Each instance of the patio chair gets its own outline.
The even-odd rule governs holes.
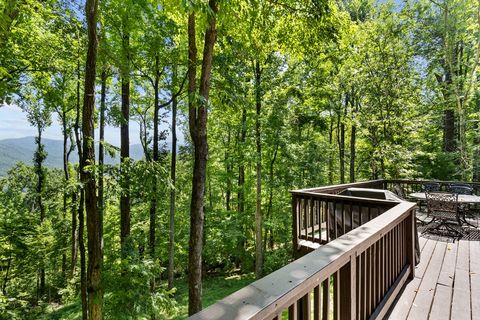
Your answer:
[[[473,189],[470,185],[462,184],[449,184],[447,187],[447,191],[451,193],[461,194],[468,195],[472,195],[473,193]]]
[[[392,192],[395,194],[400,198],[403,200],[407,199],[406,198],[406,193],[404,189],[400,184],[396,183],[395,182]]]
[[[440,183],[434,182],[426,182],[421,185],[421,191],[424,192],[433,192],[440,191],[441,186]],[[425,212],[426,208],[426,201],[422,200],[417,200],[418,210],[422,212]],[[417,221],[421,223],[423,226],[425,223],[429,224],[425,221],[423,221],[419,219]]]
[[[453,193],[465,195],[472,195],[473,193],[473,187],[467,184],[449,184],[447,187],[448,192]],[[470,218],[473,216],[474,211],[470,204],[460,203],[459,206],[459,211],[461,215],[462,220],[469,225],[474,227],[474,225],[473,225],[466,220],[468,214]]]
[[[433,220],[427,224],[424,231],[421,233],[423,234],[429,231],[440,230],[442,226],[448,231],[459,237],[465,235],[465,233],[461,226],[460,216],[458,202],[458,194],[442,192],[426,192],[427,214]]]
[[[427,192],[433,192],[440,191],[441,186],[440,183],[434,182],[430,182],[422,184],[422,191]]]

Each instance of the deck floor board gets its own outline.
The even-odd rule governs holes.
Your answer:
[[[409,313],[408,319],[428,319],[435,291],[435,290],[445,254],[446,244],[441,242],[437,242],[433,253],[428,265],[425,273],[422,279]]]
[[[470,241],[470,259],[471,295],[472,319],[476,320],[480,320],[480,242],[476,241]]]
[[[469,319],[480,320],[480,242],[477,238],[469,239],[463,239],[454,241],[440,237],[420,236],[421,259],[416,268],[415,278],[407,283],[390,312],[388,319],[400,320],[405,319],[430,319],[435,320],[440,319]]]

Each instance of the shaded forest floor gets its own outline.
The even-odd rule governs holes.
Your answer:
[[[203,284],[203,302],[204,308],[236,291],[254,281],[255,277],[253,273],[238,275],[232,275],[210,276],[205,278]],[[183,279],[178,279],[176,283],[177,289],[175,297],[178,309],[174,316],[170,317],[159,315],[160,319],[178,320],[187,318],[188,308],[188,289],[187,278]],[[81,308],[79,300],[79,302],[59,307],[52,305],[42,319],[54,320],[74,320],[81,319]]]

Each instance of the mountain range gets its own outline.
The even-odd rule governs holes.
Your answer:
[[[0,140],[0,176],[6,174],[8,170],[14,166],[18,162],[23,162],[27,164],[32,164],[33,155],[36,149],[35,140],[34,136],[20,138]],[[47,153],[47,157],[45,161],[45,166],[53,168],[63,168],[63,141],[51,139],[41,139]],[[143,159],[143,147],[139,144],[130,145],[130,157],[135,160]],[[119,151],[114,158],[110,157],[106,152],[105,159],[105,163],[110,164],[114,164],[119,163]],[[79,161],[76,150],[70,154],[70,161],[74,163]],[[96,146],[96,150],[98,150],[98,146]]]

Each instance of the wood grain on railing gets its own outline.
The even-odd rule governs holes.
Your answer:
[[[415,261],[414,230],[414,203],[402,202],[382,214],[295,261],[223,299],[191,317],[192,320],[207,319],[280,319],[286,317],[290,319],[382,319],[386,313],[408,277],[413,278]]]

